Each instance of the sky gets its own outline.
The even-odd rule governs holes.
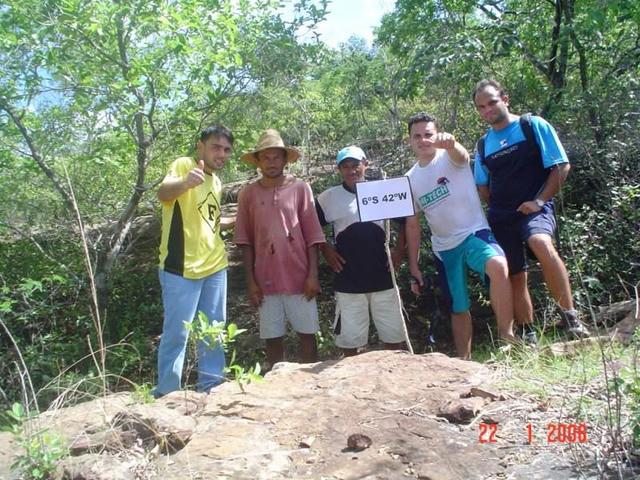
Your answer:
[[[328,14],[325,21],[321,23],[316,31],[321,35],[321,40],[330,47],[335,48],[352,36],[361,36],[371,45],[373,38],[373,28],[379,25],[382,15],[392,11],[396,0],[330,0],[328,7]]]

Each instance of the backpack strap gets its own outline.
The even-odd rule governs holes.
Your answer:
[[[542,155],[533,130],[531,118],[533,114],[527,113],[520,116],[520,125],[526,140],[531,148],[535,149],[537,155],[542,163]],[[558,253],[561,253],[560,230],[561,225],[554,209],[554,218],[556,222],[556,227],[554,231],[555,242]]]
[[[541,158],[541,152],[534,133],[532,123],[532,113],[526,113],[521,115],[519,119],[520,126],[526,140],[531,148],[535,149],[537,156]]]
[[[476,144],[476,151],[483,166],[482,168],[486,168],[484,167],[485,157],[485,142],[487,134],[486,132],[484,135],[479,138]],[[491,183],[491,175],[489,171],[489,186]]]
[[[487,134],[485,133],[484,135],[479,138],[476,144],[476,152],[478,153],[479,157],[483,164],[484,164],[485,156],[485,141]]]

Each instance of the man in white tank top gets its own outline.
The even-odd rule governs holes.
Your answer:
[[[409,118],[409,142],[418,162],[406,173],[409,178],[416,208],[423,212],[431,231],[432,248],[436,256],[442,263],[452,301],[451,316],[453,336],[458,356],[469,360],[471,351],[472,325],[466,275],[468,267],[475,271],[484,279],[485,275],[490,279],[490,298],[496,316],[499,338],[512,344],[516,339],[513,334],[513,304],[507,264],[504,254],[491,233],[478,196],[466,149],[451,134],[437,131],[435,119],[425,113],[420,113]],[[412,277],[412,291],[417,294],[424,281],[418,263],[421,231],[417,214],[407,219],[406,232],[409,266]]]

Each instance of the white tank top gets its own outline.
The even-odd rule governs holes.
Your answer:
[[[489,228],[476,188],[474,177],[469,164],[459,166],[452,162],[446,150],[438,149],[434,158],[426,166],[422,167],[417,162],[406,174],[409,178],[416,209],[423,211],[430,228],[432,247],[435,252],[453,249],[464,241],[466,237],[479,230]]]

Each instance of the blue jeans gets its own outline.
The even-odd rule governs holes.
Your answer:
[[[160,269],[159,276],[161,286],[164,311],[163,329],[158,354],[158,382],[153,394],[158,397],[180,389],[184,359],[189,333],[183,322],[192,322],[198,311],[202,311],[210,321],[226,322],[227,269],[225,268],[207,277],[196,280],[187,279]],[[211,349],[201,342],[198,342],[198,377],[196,391],[207,391],[223,381],[225,364],[224,351],[221,345]]]

